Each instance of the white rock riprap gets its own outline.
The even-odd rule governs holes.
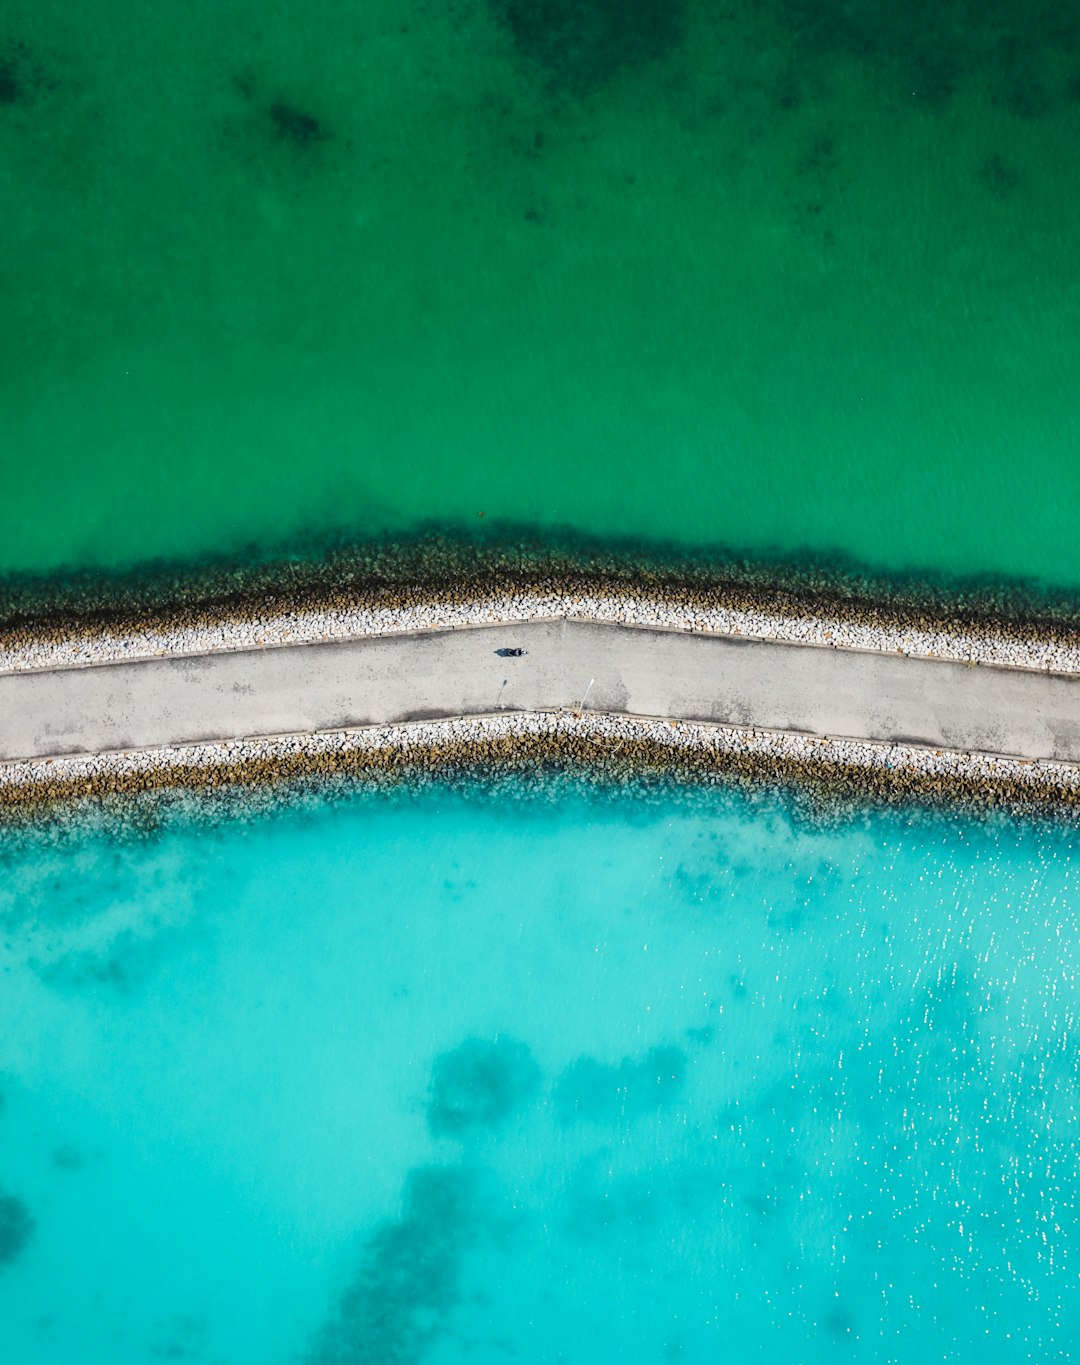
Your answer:
[[[497,743],[532,745],[536,750],[579,759],[585,751],[613,762],[629,752],[630,761],[677,765],[690,759],[699,771],[721,774],[752,769],[767,780],[792,772],[844,776],[853,782],[852,796],[877,795],[948,798],[957,792],[980,796],[985,801],[1070,809],[1080,800],[1080,766],[1061,762],[1021,760],[896,744],[820,738],[699,723],[650,720],[591,713],[559,712],[488,716],[117,753],[0,764],[0,808],[90,796],[136,793],[149,787],[206,787],[222,781],[265,782],[276,773],[285,777],[358,771],[357,758],[370,759],[366,771],[420,764],[437,773],[441,764],[486,763]]]
[[[0,672],[23,672],[165,656],[185,656],[440,629],[563,619],[655,627],[885,653],[1080,675],[1080,645],[1042,636],[987,628],[970,630],[930,629],[920,625],[884,626],[838,616],[801,614],[777,608],[751,610],[733,606],[702,607],[647,594],[572,594],[515,592],[463,601],[434,600],[405,606],[381,606],[358,600],[355,605],[303,610],[266,608],[264,613],[173,629],[157,626],[121,631],[104,628],[97,634],[81,633],[0,646]]]

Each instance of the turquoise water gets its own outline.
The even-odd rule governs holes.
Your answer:
[[[793,823],[780,805],[636,806],[599,794],[546,806],[471,802],[450,794],[372,803],[216,829],[176,827],[138,844],[88,834],[60,848],[8,845],[0,885],[0,1187],[0,1353],[6,1365],[133,1365],[168,1359],[225,1365],[544,1361],[1065,1361],[1079,1335],[1080,1056],[1075,1035],[1080,887],[1071,834],[882,815],[826,833]]]

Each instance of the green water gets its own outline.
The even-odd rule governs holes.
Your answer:
[[[1080,129],[1080,23],[1072,0],[951,0],[895,6],[835,0],[442,0],[224,0],[211,6],[8,0],[0,23],[0,571],[127,565],[155,555],[188,559],[325,532],[392,534],[430,517],[449,527],[504,520],[748,549],[850,554],[879,568],[1023,574],[1080,586],[1078,364],[1075,159]]]
[[[1080,1337],[1078,957],[1080,890],[1073,834],[881,816],[825,834],[794,826],[779,806],[635,807],[603,794],[544,807],[467,803],[445,791],[418,801],[370,804],[212,831],[179,827],[140,845],[85,834],[59,849],[0,847],[0,1351],[4,1365],[361,1365],[533,1362],[959,1362],[1066,1362]]]

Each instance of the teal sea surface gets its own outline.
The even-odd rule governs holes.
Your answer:
[[[1079,589],[1080,285],[1075,151],[1080,140],[1080,14],[1074,0],[332,0],[226,0],[134,6],[121,0],[6,0],[0,26],[0,573],[56,574],[261,550],[302,537],[399,537],[425,521],[456,530],[494,523],[773,555],[811,551],[883,570],[1008,575]]]
[[[0,880],[0,1354],[6,1365],[220,1365],[565,1362],[1067,1362],[1080,1337],[1078,876],[1073,832],[933,816],[872,815],[830,830],[807,826],[779,803],[736,796],[644,805],[601,789],[546,804],[515,802],[510,788],[496,801],[450,792],[362,802],[217,827],[174,825],[138,842],[87,832],[57,844],[7,838]]]

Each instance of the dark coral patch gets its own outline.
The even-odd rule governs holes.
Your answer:
[[[776,13],[800,48],[828,53],[843,52],[888,70],[910,98],[931,106],[943,105],[963,81],[971,76],[988,83],[992,99],[1019,117],[1034,118],[1048,111],[1053,100],[1045,80],[1056,68],[1058,54],[1075,47],[1080,31],[1073,0],[1048,0],[1036,7],[1017,5],[1014,0],[985,0],[977,5],[968,0],[907,0],[901,5],[875,0],[752,0],[754,7]]]
[[[508,29],[520,54],[541,68],[550,87],[585,95],[609,82],[624,67],[639,67],[666,58],[682,43],[685,27],[685,0],[490,0],[498,20]]]
[[[541,1072],[526,1044],[507,1038],[499,1038],[492,1042],[470,1037],[457,1048],[438,1057],[433,1066],[427,1114],[430,1130],[434,1136],[460,1137],[474,1129],[495,1128],[538,1092]]]
[[[22,88],[14,62],[9,58],[0,58],[0,105],[12,105],[18,103],[22,94]]]
[[[1005,198],[1014,192],[1021,184],[1021,176],[1018,170],[997,152],[984,159],[977,171],[978,178],[989,192],[997,198]]]
[[[35,89],[45,84],[43,74],[36,66],[26,45],[20,42],[0,43],[0,107],[27,104],[32,100]]]
[[[562,1123],[586,1120],[597,1122],[615,1122],[632,1119],[656,1110],[678,1098],[685,1080],[686,1055],[680,1048],[668,1045],[652,1048],[642,1060],[636,1062],[626,1057],[617,1065],[606,1065],[589,1056],[580,1057],[563,1074],[556,1087],[555,1102]]]
[[[31,49],[22,41],[0,38],[0,110],[31,106],[41,97],[57,90],[57,82]]]
[[[70,1144],[63,1144],[54,1150],[52,1157],[52,1162],[55,1168],[67,1171],[81,1170],[85,1164],[85,1159],[80,1151]]]
[[[284,101],[278,99],[270,106],[269,115],[274,129],[279,138],[296,147],[306,147],[326,139],[329,135],[326,129],[315,117]]]
[[[379,1227],[367,1241],[359,1274],[343,1296],[332,1320],[315,1338],[305,1359],[309,1365],[387,1365],[420,1360],[436,1341],[459,1298],[460,1263],[463,1250],[476,1235],[477,1218],[473,1207],[475,1179],[469,1171],[435,1167],[412,1170],[406,1180],[402,1216]]]
[[[33,1232],[34,1220],[24,1201],[14,1196],[0,1194],[0,1268],[13,1263],[23,1251]]]
[[[1039,55],[1016,35],[1011,35],[999,45],[995,64],[997,68],[990,82],[991,100],[1019,118],[1033,119],[1045,116],[1054,102],[1040,66]]]

